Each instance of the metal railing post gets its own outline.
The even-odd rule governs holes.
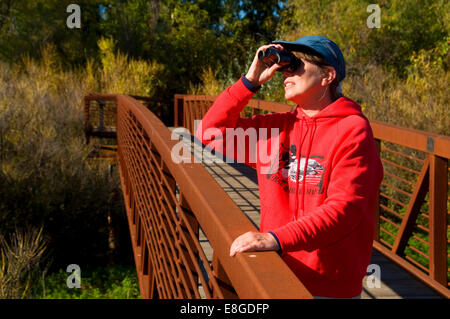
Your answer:
[[[97,100],[97,101],[99,104],[99,121],[98,128],[99,130],[103,130],[104,128],[104,107],[106,106],[106,102],[102,100]]]
[[[430,245],[429,251],[430,271],[430,277],[443,285],[447,285],[447,196],[447,191],[448,183],[447,179],[448,163],[447,159],[431,154],[430,159],[429,199],[429,215]]]

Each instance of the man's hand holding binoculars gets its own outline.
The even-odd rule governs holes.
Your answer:
[[[280,45],[276,45],[273,44],[269,45],[265,45],[260,47],[257,51],[253,61],[245,77],[255,86],[259,86],[270,80],[278,69],[283,66],[275,63],[269,67],[262,61],[258,57],[259,51],[264,51],[269,48],[275,48],[279,50],[283,50],[283,47]]]

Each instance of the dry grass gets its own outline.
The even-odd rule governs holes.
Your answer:
[[[84,75],[86,90],[91,92],[118,93],[132,95],[137,95],[153,97],[157,91],[163,87],[162,74],[164,70],[163,66],[154,61],[149,62],[142,60],[137,60],[129,59],[126,55],[119,52],[115,52],[115,42],[111,39],[101,38],[98,43],[101,57],[101,65],[99,66],[89,60]]]
[[[0,61],[0,235],[11,233],[17,228],[25,228],[45,224],[45,234],[49,239],[49,246],[57,267],[67,267],[66,260],[73,259],[79,263],[91,261],[99,263],[108,258],[108,213],[117,221],[123,218],[122,201],[120,196],[111,201],[111,194],[120,192],[120,182],[117,173],[111,176],[108,163],[90,160],[89,155],[95,146],[86,144],[84,136],[83,97],[88,92],[101,92],[143,95],[151,95],[162,68],[155,63],[132,60],[123,55],[113,53],[110,42],[103,40],[99,43],[103,58],[100,65],[90,63],[84,70],[64,70],[55,51],[51,46],[43,51],[40,60],[25,57],[20,64],[11,66]],[[12,260],[6,255],[13,250],[4,249],[3,255],[6,261],[2,263],[3,270],[13,269]],[[24,286],[13,293],[2,293],[8,297],[24,297],[28,288]],[[3,291],[14,289],[12,280],[2,282]],[[23,260],[23,267],[31,267],[32,261]],[[32,258],[39,259],[40,253]]]
[[[0,299],[22,299],[30,295],[35,281],[41,277],[42,270],[41,269],[42,258],[47,246],[47,242],[43,235],[43,228],[38,229],[30,229],[26,231],[16,231],[10,235],[8,240],[0,235]]]
[[[344,94],[355,100],[362,105],[364,113],[371,119],[410,128],[417,129],[439,134],[450,135],[450,111],[448,107],[450,100],[450,92],[447,87],[450,80],[450,72],[430,63],[422,61],[417,68],[412,68],[413,72],[405,79],[401,79],[375,65],[366,66],[358,75],[349,76],[343,83]]]

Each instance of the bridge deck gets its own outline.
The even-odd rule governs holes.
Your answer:
[[[422,298],[433,299],[442,298],[439,294],[416,278],[408,272],[393,262],[375,249],[374,248],[370,264],[376,264],[380,266],[381,278],[381,286],[370,288],[370,279],[366,276],[363,280],[363,286],[362,299],[399,299]],[[259,190],[257,180],[256,171],[250,167],[243,164],[209,163],[202,161],[202,164],[217,182],[248,217],[259,230],[260,212]],[[206,255],[211,262],[212,259],[212,249],[202,231],[200,234],[200,241]],[[201,152],[199,145],[195,143],[194,147]],[[189,141],[186,137],[182,141]]]

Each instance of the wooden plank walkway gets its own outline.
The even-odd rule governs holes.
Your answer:
[[[415,298],[438,299],[442,298],[440,295],[412,275],[379,252],[374,249],[370,263],[380,266],[380,285],[373,285],[373,277],[367,275],[363,280],[363,286],[362,299],[408,299]],[[220,186],[225,190],[230,197],[241,209],[259,230],[260,213],[259,191],[256,173],[254,169],[243,164],[209,163],[202,161],[203,165]],[[200,242],[210,263],[212,259],[212,248],[202,231],[200,234]],[[197,154],[201,154],[201,148],[196,142],[194,146],[197,151]],[[187,137],[182,140],[188,142]]]

